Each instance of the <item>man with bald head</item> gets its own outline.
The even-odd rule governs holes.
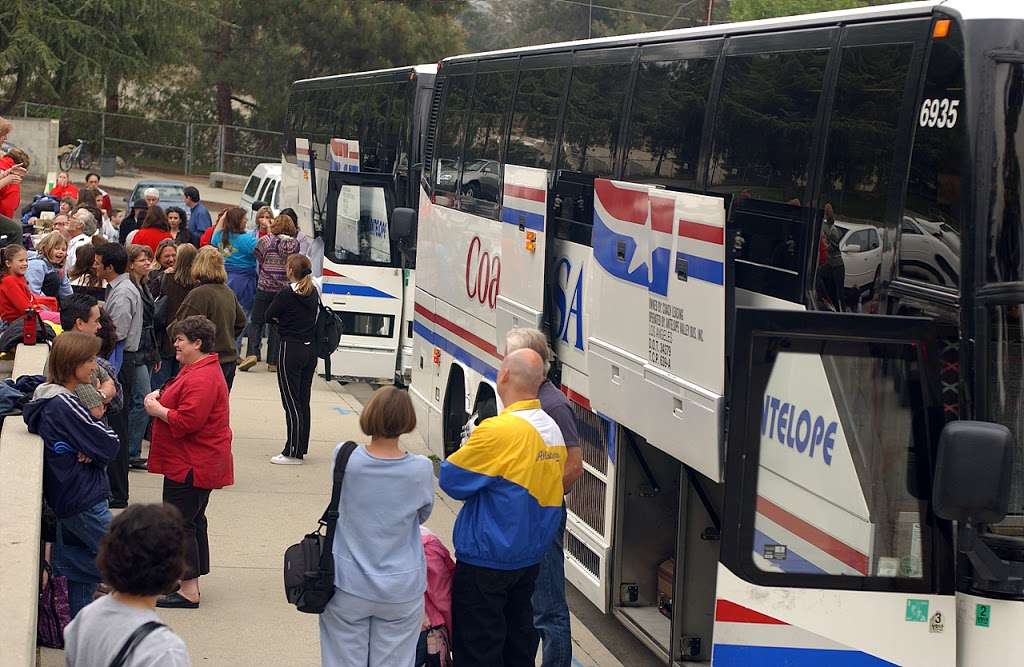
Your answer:
[[[440,487],[452,498],[465,501],[455,523],[454,536],[457,563],[452,586],[454,660],[456,664],[502,666],[533,665],[539,640],[534,624],[531,599],[541,559],[561,524],[563,478],[566,450],[559,426],[541,407],[537,392],[544,380],[544,360],[532,349],[524,348],[507,353],[497,374],[497,392],[504,408],[498,416],[485,420],[475,428],[463,447],[441,464]]]

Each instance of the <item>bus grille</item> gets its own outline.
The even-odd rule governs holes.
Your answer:
[[[606,486],[605,482],[585,468],[582,475],[576,482],[566,500],[567,509],[584,522],[599,534],[605,535],[605,518]]]
[[[569,401],[576,418],[582,448],[583,460],[592,467],[603,475],[607,473],[608,458],[607,447],[607,424],[601,417],[583,408],[575,402]]]
[[[596,578],[601,579],[601,571],[600,556],[589,548],[580,540],[569,532],[565,532],[565,548],[569,556],[576,561]]]

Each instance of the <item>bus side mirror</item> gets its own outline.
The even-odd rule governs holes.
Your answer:
[[[400,240],[407,240],[412,239],[415,235],[417,224],[417,216],[416,211],[410,208],[398,207],[393,210],[390,231],[391,237]]]
[[[940,434],[933,490],[933,502],[936,514],[944,519],[973,524],[993,524],[1002,521],[1008,511],[1014,440],[1009,428],[997,423],[964,420],[947,423]]]

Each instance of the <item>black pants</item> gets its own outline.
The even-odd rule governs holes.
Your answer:
[[[453,621],[454,631],[453,642],[454,662],[461,667],[533,667],[540,638],[534,626],[531,600],[539,565],[517,570],[499,570],[475,566],[457,561],[452,586]]]
[[[208,524],[205,512],[208,505],[211,490],[194,487],[192,483],[193,474],[190,470],[184,481],[180,483],[164,477],[162,498],[165,503],[172,505],[181,512],[186,533],[186,559],[187,567],[183,579],[192,579],[209,573],[210,568],[208,532]]]
[[[235,360],[230,362],[220,363],[220,366],[226,382],[228,390],[231,391],[236,372],[237,364]]]
[[[301,458],[307,453],[310,434],[310,408],[311,386],[317,364],[317,356],[311,343],[302,343],[282,340],[279,347],[277,371],[277,377],[287,425],[287,440],[282,454],[289,457]]]
[[[254,356],[260,359],[264,327],[268,327],[267,363],[275,366],[277,357],[279,344],[277,326],[271,323],[266,322],[265,313],[267,308],[277,293],[257,289],[254,300],[248,332],[247,356]]]
[[[125,398],[124,405],[120,411],[108,417],[108,422],[118,437],[120,446],[116,455],[107,466],[107,472],[111,490],[111,501],[115,503],[127,503],[129,496],[129,446],[128,425],[129,401],[134,383],[134,376],[135,354],[126,352],[118,373],[118,380],[122,387],[122,391]]]

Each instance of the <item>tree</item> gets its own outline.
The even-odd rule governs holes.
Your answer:
[[[188,38],[186,27],[207,16],[194,0],[8,0],[0,5],[0,113],[8,111],[29,95],[35,100],[74,103],[102,95],[107,95],[109,106],[117,107],[117,88],[121,81],[152,76],[166,65],[180,62],[182,41]],[[107,90],[101,85],[105,77]]]
[[[855,8],[894,3],[902,0],[731,0],[729,15],[730,20],[737,21],[751,20]]]

